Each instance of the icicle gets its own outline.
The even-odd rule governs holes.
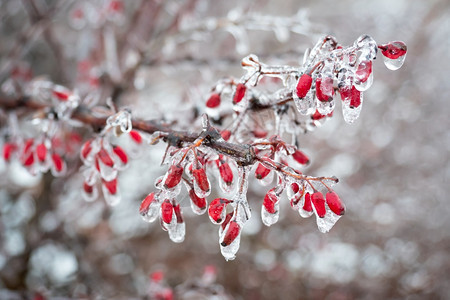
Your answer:
[[[168,226],[168,231],[169,237],[172,241],[176,243],[180,243],[184,241],[185,235],[185,223],[182,217],[181,209],[179,204],[173,206],[174,214],[176,218],[176,223],[172,226]]]
[[[223,161],[225,162],[219,162],[218,168],[219,170],[219,185],[221,189],[224,193],[230,194],[234,192],[236,185],[237,180],[235,180],[235,176],[230,164],[231,162]]]
[[[354,80],[354,87],[360,91],[365,91],[370,88],[373,82],[373,80],[372,61],[361,61],[358,66],[355,73]]]
[[[98,189],[96,184],[91,185],[90,186],[86,180],[83,185],[83,188],[82,195],[85,201],[90,202],[91,202],[98,198]]]
[[[238,222],[234,220],[230,220],[223,231],[219,235],[219,241],[220,245],[221,253],[227,261],[236,259],[235,258],[238,250],[240,246],[240,242],[241,232],[242,229]]]
[[[239,223],[243,224],[250,219],[251,215],[251,210],[247,200],[247,196],[246,196],[248,188],[248,179],[250,171],[251,166],[240,166],[238,169],[239,176],[238,177],[239,180],[238,185],[238,191],[233,199],[233,204],[237,210],[236,217]]]
[[[352,107],[350,103],[350,101],[344,101],[342,105],[344,121],[351,125],[359,116],[362,108],[363,96],[361,92],[360,96],[361,102],[359,106],[357,107]]]
[[[109,151],[108,152],[105,148],[101,148],[97,154],[96,157],[96,163],[98,164],[98,168],[101,176],[104,180],[109,181],[110,181],[117,177],[117,170],[114,166],[114,162],[111,155]]]
[[[317,99],[316,103],[318,112],[323,115],[327,115],[334,111],[335,106],[335,102],[334,99],[333,99],[329,101],[321,101]]]
[[[365,35],[362,35],[354,42],[354,46],[357,50],[361,52],[360,59],[363,60],[371,61],[376,58],[378,48],[377,44],[373,38],[368,35],[364,34]]]
[[[279,217],[279,198],[275,193],[275,188],[270,189],[264,198],[263,204],[261,208],[261,216],[263,224],[267,226],[270,226],[274,224],[278,221]]]
[[[189,194],[191,207],[192,211],[196,214],[201,215],[205,213],[207,208],[207,203],[205,198],[198,197],[194,191],[188,183],[184,182],[186,188]]]
[[[314,113],[316,108],[315,107],[315,101],[314,92],[310,89],[304,98],[299,98],[297,95],[296,90],[292,93],[294,101],[295,104],[298,111],[303,115],[309,115]]]
[[[199,168],[194,168],[192,172],[194,180],[193,181],[194,189],[195,193],[198,197],[203,198],[208,197],[211,192],[210,183],[208,178],[207,177],[205,169],[202,167],[197,167]]]
[[[140,213],[144,221],[148,222],[152,222],[155,221],[158,216],[161,204],[161,200],[159,196],[159,194],[156,194],[152,192],[143,200],[139,209],[139,213]]]
[[[322,218],[316,216],[316,222],[319,230],[323,233],[329,232],[329,231],[334,225],[341,217],[341,216],[334,214],[327,206],[326,209],[326,213],[324,217]]]
[[[51,156],[52,163],[51,164],[51,171],[52,175],[56,177],[65,175],[67,168],[65,161],[59,155],[55,153],[54,152]]]
[[[102,190],[105,200],[110,206],[114,206],[118,204],[121,200],[119,190],[117,184],[117,178],[114,179],[110,181],[102,181]]]

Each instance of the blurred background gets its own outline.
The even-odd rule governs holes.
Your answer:
[[[450,4],[444,0],[418,1],[203,1],[133,1],[117,4],[106,1],[25,1],[0,1],[0,83],[4,84],[13,65],[20,64],[30,68],[34,76],[46,75],[55,82],[74,89],[81,60],[101,61],[97,41],[115,34],[119,49],[127,54],[121,64],[133,66],[135,61],[143,58],[128,82],[121,87],[118,105],[128,105],[138,117],[148,119],[165,117],[168,121],[177,120],[180,128],[194,128],[200,124],[183,117],[186,111],[202,105],[210,88],[217,80],[229,75],[239,78],[243,73],[239,63],[242,57],[254,52],[266,63],[299,65],[306,48],[313,46],[322,34],[332,34],[342,45],[350,45],[362,34],[369,34],[380,44],[401,39],[408,45],[408,52],[404,66],[396,71],[387,70],[380,57],[374,63],[374,84],[364,95],[364,104],[360,118],[352,126],[345,123],[340,112],[320,128],[301,137],[300,142],[313,161],[305,173],[316,176],[335,175],[341,180],[335,189],[347,205],[347,213],[328,234],[320,234],[313,219],[303,219],[282,200],[280,222],[268,229],[260,221],[260,204],[269,187],[261,188],[254,180],[250,182],[248,198],[254,213],[250,223],[244,228],[240,249],[235,260],[226,262],[219,251],[217,230],[206,215],[196,216],[185,210],[187,233],[183,244],[174,244],[157,223],[148,224],[137,214],[140,201],[154,189],[153,181],[166,170],[159,166],[165,146],[159,144],[148,149],[120,175],[121,204],[108,208],[102,199],[88,204],[80,196],[82,178],[76,162],[68,177],[54,179],[50,174],[31,176],[19,166],[0,163],[0,299],[38,298],[102,298],[119,299],[151,297],[149,289],[157,283],[172,290],[177,299],[309,299],[446,299],[450,285],[450,159],[450,115],[448,73],[449,68]],[[41,18],[29,13],[31,3],[42,13]],[[148,275],[164,273],[162,282]],[[114,64],[106,66],[114,78]],[[205,268],[215,280],[204,276]],[[110,81],[99,78],[106,85]]]

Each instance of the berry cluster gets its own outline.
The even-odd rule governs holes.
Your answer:
[[[70,149],[59,149],[58,140],[64,140],[63,145],[77,145],[66,140],[71,138],[62,135],[64,127],[81,123],[91,124],[98,132],[95,137],[87,140],[81,148],[84,176],[83,195],[86,200],[91,201],[98,197],[100,184],[105,200],[113,206],[120,200],[118,184],[118,172],[128,166],[129,158],[145,142],[155,144],[160,140],[169,143],[162,163],[167,165],[167,172],[155,181],[156,191],[149,194],[142,202],[139,211],[144,220],[151,222],[159,218],[162,227],[174,242],[183,242],[185,235],[185,224],[179,196],[184,185],[190,200],[190,206],[195,214],[203,214],[207,211],[211,221],[219,227],[219,243],[222,254],[228,260],[234,258],[239,248],[241,232],[251,215],[247,197],[249,174],[253,171],[256,178],[263,186],[269,186],[276,178],[276,186],[270,189],[262,200],[261,215],[264,224],[270,226],[279,220],[280,198],[285,191],[293,209],[303,217],[315,215],[319,231],[328,232],[345,211],[345,206],[331,186],[339,181],[334,177],[314,177],[305,175],[299,170],[309,164],[309,158],[301,149],[298,135],[312,129],[333,116],[337,94],[341,98],[344,119],[351,124],[359,115],[363,101],[362,92],[369,88],[373,80],[372,63],[380,49],[385,58],[385,65],[393,71],[402,65],[406,55],[406,46],[400,41],[378,46],[370,36],[363,35],[348,47],[341,46],[330,36],[321,39],[312,50],[306,52],[301,67],[267,65],[259,61],[255,55],[249,55],[241,61],[246,73],[239,79],[227,78],[219,81],[210,93],[203,117],[203,130],[198,134],[174,130],[162,122],[133,120],[128,109],[118,110],[111,99],[106,100],[108,107],[93,107],[96,84],[88,84],[82,101],[77,92],[42,79],[29,80],[26,75],[20,76],[25,94],[33,101],[17,103],[43,112],[36,122],[40,127],[38,138],[28,139],[20,137],[13,117],[9,122],[9,131],[3,146],[3,157],[7,162],[16,157],[31,173],[44,172],[50,168],[55,175],[63,175],[67,165],[60,154],[70,155]],[[126,136],[132,145],[131,153],[112,141],[112,136]],[[221,195],[210,202],[207,198],[213,190],[212,178],[218,179]],[[262,112],[274,118],[274,122],[263,120]],[[86,66],[86,74],[93,75],[93,67]],[[285,142],[290,135],[292,142]]]
[[[111,144],[108,138],[102,135],[96,138],[90,139],[84,143],[81,149],[80,157],[84,164],[84,168],[83,172],[85,179],[83,186],[83,196],[88,201],[94,201],[98,196],[98,192],[97,183],[101,182],[102,191],[104,198],[111,205],[115,205],[119,203],[120,199],[117,176],[119,171],[125,169],[128,165],[129,157],[125,150],[118,145]],[[127,134],[130,140],[137,145],[141,145],[143,141],[141,134],[135,130],[130,130]]]

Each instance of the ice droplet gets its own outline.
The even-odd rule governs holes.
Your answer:
[[[222,191],[227,194],[230,194],[234,192],[236,188],[236,180],[234,179],[230,182],[225,182],[224,178],[223,177],[219,175],[219,185]],[[234,173],[233,176],[235,176]]]
[[[150,204],[147,210],[142,213],[141,214],[142,219],[143,217],[143,220],[150,223],[155,221],[159,215],[159,213],[161,205],[161,199],[156,194],[153,200]]]
[[[323,115],[327,115],[333,111],[335,107],[335,100],[333,99],[330,101],[325,102],[321,101],[316,98],[316,103],[318,112]]]
[[[102,189],[105,200],[110,206],[114,206],[118,204],[119,203],[121,199],[119,190],[118,186],[115,194],[111,194],[108,189],[103,183],[102,185]]]
[[[309,115],[314,113],[315,111],[315,98],[313,95],[312,90],[309,90],[309,91],[304,98],[300,99],[297,95],[295,88],[292,93],[297,110],[303,115]]]
[[[238,234],[230,244],[226,245],[224,245],[224,240],[227,235],[230,228],[230,224],[235,221],[230,221],[227,225],[223,231],[221,227],[219,230],[219,241],[221,252],[221,253],[227,261],[235,259],[237,251],[239,250],[240,245],[240,241],[242,228],[240,228],[239,232]]]
[[[368,35],[364,34],[359,37],[354,43],[354,47],[356,47],[361,53],[360,57],[361,57],[365,60],[372,61],[376,56],[378,48],[376,41],[371,37]]]
[[[101,159],[98,159],[98,163],[101,177],[106,181],[110,181],[117,177],[117,173],[118,173],[117,169],[113,166],[114,167],[110,167],[103,163]]]
[[[354,85],[356,89],[362,92],[368,90],[371,86],[373,82],[373,71],[369,76],[366,81],[362,82],[362,81],[355,80],[355,81]]]
[[[298,204],[299,209],[298,211],[301,217],[303,218],[307,218],[311,217],[313,213],[314,213],[312,209],[310,208],[307,210],[304,209],[305,205],[305,198],[307,193],[311,194],[313,193],[313,189],[308,185],[306,185],[305,187],[304,185],[305,191]],[[312,205],[310,201],[308,205],[309,207]]]
[[[363,102],[363,95],[361,92],[361,104],[357,107],[353,107],[353,109],[350,105],[350,101],[348,100],[344,101],[342,104],[343,116],[346,123],[351,124],[359,117],[362,108]]]
[[[341,216],[334,214],[327,206],[326,209],[326,213],[324,217],[322,218],[316,216],[316,222],[319,230],[323,233],[327,233],[341,217]]]
[[[180,243],[184,241],[185,235],[185,222],[177,223],[177,222],[172,226],[168,226],[168,231],[169,237],[172,241],[176,243]]]
[[[389,69],[392,70],[397,70],[402,67],[406,57],[406,54],[402,56],[400,56],[396,59],[391,59],[385,56],[383,56],[385,66]]]
[[[84,200],[88,202],[91,202],[98,198],[98,193],[99,193],[97,185],[94,184],[92,187],[92,191],[89,195],[83,188],[82,191],[82,195]]]
[[[194,191],[197,196],[201,198],[205,198],[210,195],[211,191],[211,185],[209,179],[208,180],[207,178],[203,180],[206,180],[208,183],[209,189],[206,190],[206,191],[202,189],[199,185],[198,181],[197,180],[193,180]]]
[[[268,175],[261,179],[257,179],[259,183],[263,186],[267,186],[271,184],[273,182],[274,174],[275,172],[271,170],[268,174]]]
[[[278,221],[279,217],[279,200],[278,202],[274,204],[275,213],[269,213],[266,209],[264,205],[262,205],[261,214],[262,221],[264,225],[269,226],[273,225],[274,224]]]

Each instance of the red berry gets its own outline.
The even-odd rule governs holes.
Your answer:
[[[91,151],[92,149],[91,142],[92,144],[92,140],[89,140],[85,142],[82,147],[81,151],[81,155],[85,160]]]
[[[372,61],[362,61],[358,66],[358,67],[355,74],[356,76],[360,82],[366,82],[370,76],[372,72]]]
[[[236,104],[240,102],[244,98],[246,91],[246,86],[244,84],[240,83],[236,86],[236,90],[233,99],[233,103]]]
[[[300,98],[304,98],[310,89],[312,84],[312,78],[308,73],[307,75],[306,73],[302,75],[299,80],[296,88],[297,96]]]
[[[179,204],[178,205],[174,205],[173,207],[175,215],[176,215],[177,223],[183,223],[183,219],[181,211],[181,208]]]
[[[227,214],[223,223],[221,225],[223,231],[231,219],[233,215],[233,212],[231,212]]]
[[[101,148],[99,152],[97,154],[98,159],[105,165],[109,167],[113,167],[114,165],[114,163],[111,157],[107,151],[103,148]]]
[[[318,110],[316,109],[315,113],[312,115],[311,116],[312,120],[318,120],[322,119],[326,117],[326,115],[324,115],[320,114]]]
[[[265,167],[263,164],[259,163],[259,164],[255,172],[255,177],[260,180],[261,180],[268,176],[268,175],[271,171],[271,169]]]
[[[334,93],[333,84],[333,79],[328,77],[324,77],[326,78],[317,78],[316,81],[316,95],[317,99],[323,102],[328,102],[332,100],[333,98]]]
[[[221,241],[221,246],[225,247],[231,244],[238,236],[240,232],[240,228],[239,224],[235,221],[230,221],[230,223],[226,233],[224,237],[222,243]]]
[[[150,206],[155,199],[154,195],[155,196],[154,192],[151,193],[145,197],[145,198],[142,202],[139,209],[139,212],[141,215],[146,214],[149,209]]]
[[[141,134],[137,131],[135,130],[131,130],[129,133],[130,137],[138,144],[141,144],[142,142],[142,138]]]
[[[303,153],[302,151],[298,150],[296,150],[292,155],[293,159],[299,163],[304,165],[308,164],[310,160],[309,160],[308,156]]]
[[[123,5],[121,1],[117,0],[114,0],[109,3],[109,9],[114,12],[121,12],[123,9]]]
[[[382,51],[383,55],[390,59],[396,59],[400,57],[405,55],[407,51],[407,47],[404,42],[398,41],[393,41],[395,42],[390,42],[387,44],[379,46],[379,47]]]
[[[183,172],[183,167],[179,164],[175,165],[173,165],[169,168],[167,177],[165,181],[164,186],[169,189],[174,187],[178,185],[181,180]]]
[[[100,170],[99,161],[97,157],[95,159],[95,167],[98,172],[100,172]]]
[[[343,86],[339,88],[339,92],[341,96],[341,100],[344,101],[351,99],[352,94],[352,90],[353,86],[352,87],[348,86]]]
[[[26,154],[31,150],[31,149],[34,143],[34,139],[30,139],[26,140],[24,145],[23,152],[21,153]]]
[[[105,187],[106,187],[110,194],[115,195],[117,192],[117,178],[114,179],[110,181],[107,181],[103,180],[102,182]]]
[[[209,182],[207,177],[206,172],[203,168],[197,168],[199,169],[194,169],[193,172],[194,179],[196,182],[198,186],[202,191],[207,192],[210,190]]]
[[[162,281],[164,279],[164,275],[163,271],[157,271],[153,272],[150,276],[150,279],[153,281],[158,282]]]
[[[173,207],[172,203],[169,200],[165,199],[161,206],[161,213],[162,221],[167,224],[170,224],[172,220],[173,212]]]
[[[233,173],[231,169],[231,168],[227,162],[225,162],[219,166],[219,169],[220,175],[224,182],[228,185],[229,185],[232,183],[233,179]]]
[[[325,204],[325,200],[322,193],[318,192],[315,192],[311,197],[311,201],[314,206],[315,209],[317,214],[320,218],[323,218],[325,216],[326,212]]]
[[[126,152],[119,146],[114,146],[113,148],[113,152],[117,155],[122,162],[123,164],[127,164],[128,160],[128,158]]]
[[[268,132],[262,129],[256,129],[252,131],[253,135],[257,138],[263,138],[267,137],[268,133]]]
[[[206,200],[205,198],[201,198],[196,195],[194,190],[192,189],[189,190],[189,195],[191,200],[198,208],[202,210],[205,208],[206,208]]]
[[[328,192],[326,195],[326,202],[329,207],[331,211],[337,215],[344,215],[345,211],[345,207],[343,203],[340,199],[338,195],[333,191],[332,192]]]
[[[352,108],[356,108],[360,106],[361,104],[361,92],[358,90],[353,86],[352,87],[351,92],[350,107]]]
[[[63,170],[64,166],[64,160],[58,154],[54,153],[53,152],[52,157],[51,155],[54,167],[57,172],[61,172]]]
[[[294,183],[291,184],[291,188],[294,193],[295,194],[299,192],[300,188],[298,184],[294,182]]]
[[[12,143],[5,143],[3,147],[3,157],[5,161],[9,162],[11,158],[12,154],[16,149],[16,145]]]
[[[228,141],[231,135],[231,131],[227,130],[222,130],[221,133],[222,138],[226,141]]]
[[[215,108],[219,106],[221,102],[221,99],[220,94],[216,93],[215,93],[210,96],[211,97],[207,100],[206,105],[207,107],[211,108]]]
[[[40,143],[42,144],[37,145],[36,150],[36,155],[38,159],[40,162],[44,162],[46,158],[47,150],[47,149],[44,143]]]
[[[278,196],[275,194],[274,189],[273,187],[272,189],[268,191],[268,192],[265,196],[263,203],[264,207],[265,207],[266,211],[272,214],[276,213],[276,210],[275,205],[279,200]]]
[[[303,211],[304,210],[308,212],[311,212],[312,210],[311,196],[310,193],[306,193],[304,199],[305,199],[303,207]]]
[[[88,194],[92,194],[93,192],[93,186],[90,185],[85,181],[83,185],[83,187],[84,191]]]
[[[34,163],[34,154],[33,152],[29,152],[29,153],[23,160],[23,165],[28,167],[29,166],[33,165]]]
[[[59,100],[64,102],[67,101],[70,95],[68,92],[59,91],[55,90],[53,90],[53,95]]]
[[[230,201],[226,199],[222,198],[215,198],[210,204],[208,209],[208,213],[212,220],[213,219],[216,223],[220,223],[222,220],[221,215],[225,207]]]

